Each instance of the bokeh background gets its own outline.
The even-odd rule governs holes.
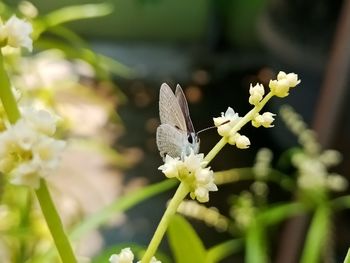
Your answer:
[[[259,82],[266,85],[280,70],[297,73],[302,83],[285,99],[274,98],[267,106],[267,110],[276,113],[283,102],[290,104],[316,132],[322,145],[342,152],[344,160],[336,170],[348,178],[350,167],[350,141],[349,95],[350,27],[350,1],[330,0],[293,1],[289,0],[176,0],[109,0],[114,10],[109,15],[88,20],[70,22],[66,25],[88,41],[92,49],[106,56],[111,57],[130,69],[128,74],[115,74],[112,78],[122,95],[108,98],[115,101],[115,110],[119,115],[122,124],[113,130],[115,138],[114,147],[123,154],[127,167],[111,173],[114,190],[109,181],[104,182],[98,191],[111,191],[114,197],[146,184],[154,183],[163,180],[163,176],[157,169],[161,163],[155,141],[155,134],[158,124],[158,94],[161,83],[166,82],[174,87],[178,83],[182,86],[188,99],[192,120],[196,129],[200,130],[212,125],[212,118],[218,116],[230,106],[242,116],[251,108],[248,102],[249,84]],[[170,192],[146,201],[129,210],[115,228],[100,231],[105,245],[121,242],[136,242],[147,244],[163,212],[164,205],[170,196]],[[252,165],[257,149],[268,146],[277,155],[298,142],[277,117],[274,129],[257,129],[245,127],[244,132],[251,140],[252,146],[247,150],[240,150],[227,146],[212,163],[213,170],[221,170]],[[305,231],[305,218],[281,226],[274,240],[273,258],[278,262],[294,262],[299,250],[298,241]],[[336,217],[333,239],[333,250],[340,263],[350,242],[349,213],[345,211]],[[227,195],[237,193],[248,186],[244,183],[233,186],[227,186],[211,196],[211,204],[224,212],[228,209],[225,199]],[[92,3],[87,0],[62,1],[32,0],[41,15],[65,6]],[[193,220],[195,226],[207,247],[228,238],[227,234],[219,233]],[[220,138],[214,129],[201,134],[201,151],[207,153]],[[273,201],[286,199],[280,191],[271,187],[270,194]],[[85,119],[100,118],[93,112],[83,110],[80,117]],[[86,156],[75,157],[74,153],[68,159],[75,163],[84,163]],[[93,204],[87,202],[85,209],[94,211]],[[17,5],[19,1],[4,1],[9,5]],[[98,162],[98,157],[92,156],[93,161]],[[106,1],[94,1],[93,3],[106,3]],[[104,166],[103,162],[94,166]],[[166,243],[162,249],[167,251]],[[38,51],[41,47],[34,44]],[[235,263],[242,259],[238,256]]]

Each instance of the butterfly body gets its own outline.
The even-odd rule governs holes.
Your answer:
[[[176,88],[175,95],[168,85],[164,83],[160,89],[159,108],[161,124],[157,129],[157,145],[163,160],[167,154],[168,155],[174,158],[178,157],[182,158],[191,152],[198,153],[199,149],[199,140],[192,123],[191,118],[190,120],[188,105],[184,93],[178,84]]]

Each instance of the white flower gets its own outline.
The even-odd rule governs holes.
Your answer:
[[[24,163],[20,164],[14,169],[10,172],[10,181],[12,184],[19,185],[25,185],[33,187],[35,189],[39,188],[40,184],[40,176],[38,176],[39,164],[38,162],[34,161],[29,161],[28,163]]]
[[[294,73],[292,73],[286,74],[286,73],[282,71],[281,70],[277,76],[277,79],[278,81],[283,80],[287,80],[290,87],[294,87],[300,83],[300,80],[298,80],[298,75]]]
[[[263,115],[257,114],[256,116],[252,121],[252,125],[257,128],[261,126],[268,128],[273,127],[272,123],[274,120],[274,116],[276,115],[270,112],[266,112],[262,114]]]
[[[239,135],[241,136],[238,136],[236,140],[236,144],[237,148],[241,149],[245,149],[249,148],[250,144],[250,141],[248,137],[243,135]]]
[[[286,73],[282,71],[278,73],[277,80],[270,80],[269,86],[274,95],[278,97],[285,97],[289,95],[289,90],[294,87],[300,83],[300,80],[298,80],[298,75],[294,73],[292,73],[286,74]]]
[[[326,182],[329,189],[335,191],[344,191],[348,187],[348,183],[346,179],[342,176],[338,174],[333,174],[335,173],[331,174],[327,177],[327,182]]]
[[[61,140],[54,139],[50,137],[42,136],[38,142],[34,145],[33,146],[32,150],[33,154],[33,159],[37,159],[40,164],[40,168],[41,166],[43,176],[47,175],[48,174],[53,170],[58,167],[59,161],[59,159],[57,158],[64,149],[66,145],[66,142]]]
[[[230,107],[229,106],[227,110],[224,114],[222,111],[221,116],[222,117],[213,118],[214,121],[214,125],[218,128],[218,131],[219,135],[224,136],[229,136],[229,134],[232,128],[238,123],[241,118],[242,117],[239,117],[238,113],[235,113],[233,109]]]
[[[112,263],[132,263],[134,259],[134,255],[130,248],[123,248],[119,254],[114,254],[109,258],[109,262]]]
[[[236,145],[237,148],[241,149],[245,149],[249,148],[250,144],[250,142],[249,138],[243,135],[241,135],[237,132],[230,134],[230,136],[228,138],[228,143],[232,145]]]
[[[40,178],[48,176],[58,165],[59,161],[59,156],[63,150],[65,145],[64,141],[58,140],[48,136],[53,134],[56,128],[53,121],[53,117],[49,116],[47,112],[41,111],[30,111],[30,114],[26,114],[13,125],[0,134],[0,172],[10,175],[10,183],[29,186],[35,188],[39,188]]]
[[[18,48],[22,47],[27,48],[31,53],[32,49],[32,40],[30,36],[33,30],[31,24],[23,20],[18,18],[14,15],[3,25],[0,25],[0,42],[4,44],[6,44],[12,47]]]
[[[134,257],[134,255],[130,248],[129,247],[121,250],[122,251],[118,254],[114,254],[110,256],[109,261],[111,263],[133,263]],[[157,260],[156,257],[152,257],[150,261],[150,263],[161,263],[161,261]],[[137,263],[139,263],[142,261],[137,261]]]
[[[23,150],[29,150],[38,140],[38,133],[30,127],[28,127],[28,126],[24,119],[19,119],[16,124],[11,127],[10,127],[8,131],[12,134],[13,138],[16,142],[17,145]]]
[[[164,164],[158,168],[160,170],[164,173],[166,177],[171,178],[178,177],[179,173],[178,171],[180,166],[182,163],[180,160],[180,158],[174,158],[168,155],[166,155]]]
[[[249,99],[249,103],[253,105],[257,105],[262,99],[264,94],[265,93],[264,88],[262,84],[257,83],[255,86],[252,86],[252,84],[250,84],[250,88],[249,91],[250,95]]]
[[[28,124],[30,126],[31,126],[37,131],[46,135],[51,136],[55,133],[56,129],[56,124],[58,120],[58,117],[48,112],[49,111],[41,110],[35,111],[34,109],[30,108],[23,108],[22,110],[21,108],[22,115],[25,120]]]
[[[209,168],[203,168],[207,164],[204,160],[204,154],[195,154],[192,150],[189,155],[184,157],[183,161],[178,158],[173,158],[167,155],[165,159],[165,163],[158,168],[169,178],[175,177],[182,182],[187,184],[190,190],[190,194],[191,198],[196,199],[200,202],[207,202],[209,199],[209,191],[217,191],[217,187],[214,182],[213,171]]]
[[[161,261],[156,259],[156,257],[152,257],[151,261],[149,262],[152,263],[161,263]]]
[[[322,152],[319,159],[323,163],[328,167],[330,167],[336,165],[340,163],[342,159],[342,156],[338,151],[334,150],[326,150]]]

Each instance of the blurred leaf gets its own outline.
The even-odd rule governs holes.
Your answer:
[[[249,228],[246,233],[246,239],[245,262],[248,263],[262,263],[269,262],[268,258],[267,249],[267,243],[266,234],[264,230],[265,226],[257,223],[258,222],[253,222]]]
[[[333,209],[337,210],[350,209],[350,195],[346,195],[348,196],[342,196],[335,199],[331,201],[331,205]]]
[[[286,219],[292,216],[303,213],[307,211],[305,206],[301,203],[284,203],[286,204],[281,204],[275,205],[263,211],[258,215],[257,219],[259,222],[263,222],[264,225],[272,225],[277,224]]]
[[[277,168],[283,170],[289,169],[292,166],[291,163],[292,156],[298,153],[302,152],[302,148],[298,147],[292,147],[282,153],[279,158],[276,165]]]
[[[238,239],[234,239],[236,240],[230,240],[217,245],[209,249],[208,249],[206,257],[206,263],[214,263],[219,262],[225,258],[239,251],[243,248],[243,244],[242,240]]]
[[[327,237],[330,225],[330,209],[327,204],[323,204],[318,207],[315,212],[313,217],[307,234],[306,239],[301,258],[301,263],[316,263],[320,262],[322,251],[325,247]]]
[[[344,261],[344,263],[350,263],[350,248],[349,248],[345,258]]]
[[[244,180],[253,180],[255,177],[255,175],[252,168],[250,167],[246,167],[242,168],[235,168],[223,171],[219,171],[214,173],[215,183],[218,185],[232,183]]]
[[[97,152],[108,159],[111,163],[119,168],[124,168],[122,169],[130,168],[134,161],[130,159],[127,155],[124,155],[118,152],[114,149],[100,141],[96,139],[95,140],[91,139],[88,140],[75,138],[71,140],[70,144],[71,143],[78,146],[84,150],[89,149],[93,150]]]
[[[146,249],[146,247],[145,246],[141,246],[137,244],[133,243],[124,243],[112,246],[111,246],[105,249],[96,256],[91,260],[91,263],[107,263],[109,258],[112,254],[118,254],[124,248],[130,247],[132,251],[136,257],[141,258],[142,255]],[[170,263],[171,261],[169,257],[163,253],[162,253],[158,251],[155,256],[159,260],[163,263]]]
[[[214,173],[215,183],[218,185],[233,183],[242,181],[247,180],[255,180],[256,176],[252,167],[244,167],[242,168],[235,168],[223,171],[219,171]],[[292,179],[291,179],[285,174],[277,170],[270,168],[268,175],[265,179],[267,181],[273,182],[280,185],[284,189],[288,191],[293,191],[294,187],[294,183]]]
[[[177,263],[186,263],[201,262],[205,262],[205,258],[206,252],[202,242],[195,231],[190,224],[186,219],[179,215],[174,215],[168,228],[167,233],[170,246],[175,258]]]
[[[57,39],[51,39],[47,37],[38,39],[35,43],[35,47],[44,50],[55,48],[60,50],[64,52],[67,57],[81,59],[93,66],[95,70],[98,77],[102,79],[109,79],[108,71],[118,76],[129,78],[135,74],[133,70],[122,64],[117,61],[102,55],[97,54],[90,50],[84,47],[74,47],[73,45]]]
[[[78,47],[78,46],[82,47],[87,48],[88,46],[87,42],[83,39],[77,34],[73,31],[69,29],[66,27],[58,25],[59,26],[57,26],[50,28],[49,32],[71,43],[75,46]]]
[[[45,21],[46,27],[50,27],[76,20],[86,19],[99,17],[107,15],[112,13],[113,9],[113,5],[106,3],[101,3],[99,4],[87,4],[81,5],[69,6],[54,10],[54,11],[45,15],[45,16],[41,18]]]
[[[120,198],[110,205],[104,208],[100,211],[86,218],[73,229],[70,234],[70,238],[74,241],[91,230],[96,229],[102,225],[106,222],[117,213],[123,212],[148,198],[166,191],[174,187],[178,182],[175,180],[166,180],[159,183],[154,184],[128,194]]]

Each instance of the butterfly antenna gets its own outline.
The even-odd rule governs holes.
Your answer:
[[[217,126],[213,125],[215,126],[211,126],[203,129],[197,132],[197,135],[205,131],[215,128],[217,128]],[[219,125],[220,126],[221,126],[230,122],[230,120],[228,120],[224,122]]]

